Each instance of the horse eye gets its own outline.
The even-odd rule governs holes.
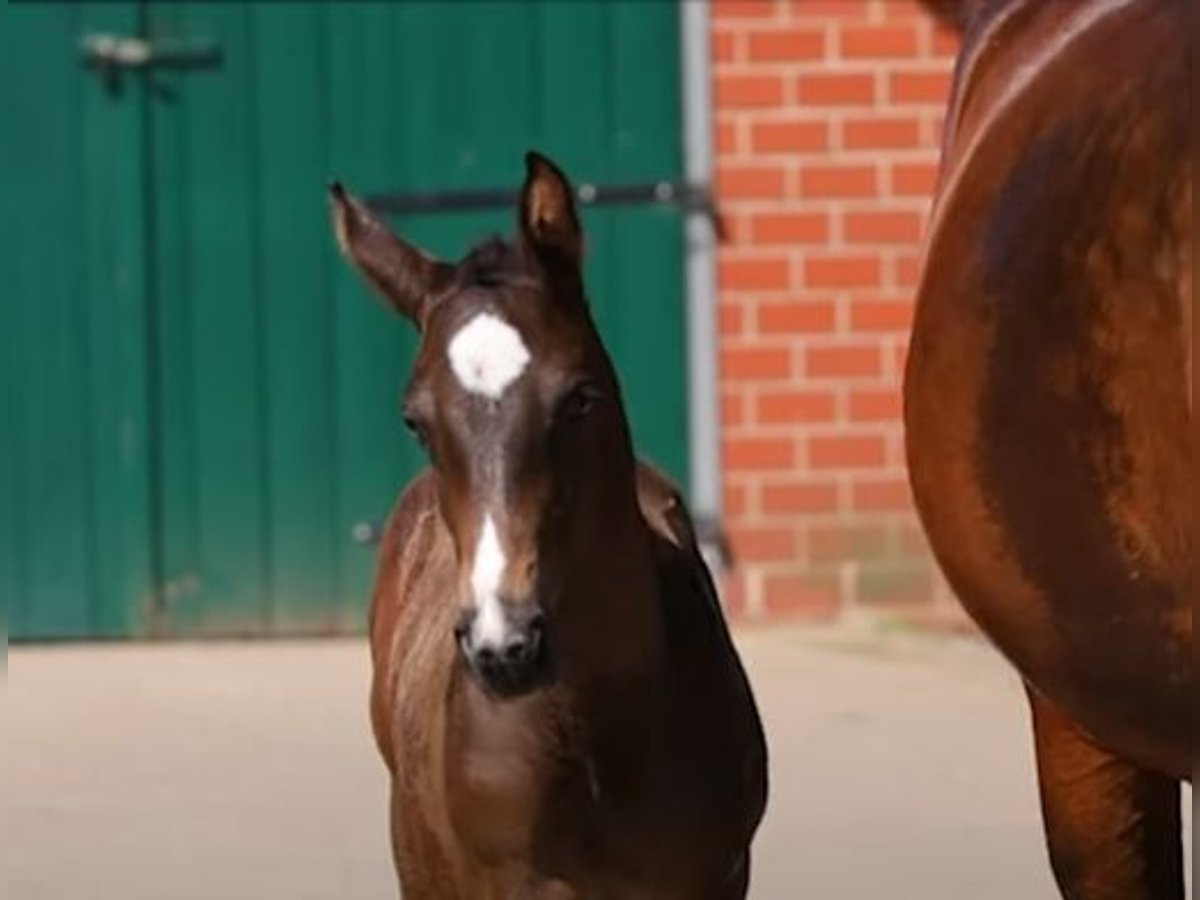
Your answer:
[[[423,422],[406,412],[403,416],[403,422],[406,429],[414,436],[421,446],[427,449],[429,445],[427,428]]]
[[[589,414],[603,398],[601,391],[592,384],[582,384],[571,390],[566,396],[560,405],[559,413],[561,418],[579,419]]]

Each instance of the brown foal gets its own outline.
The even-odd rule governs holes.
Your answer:
[[[341,249],[383,298],[420,330],[420,345],[404,400],[404,419],[428,452],[431,466],[402,492],[382,539],[372,606],[372,722],[392,783],[392,839],[398,875],[405,900],[585,898],[731,900],[747,893],[751,841],[766,805],[766,748],[757,710],[680,497],[668,482],[635,460],[616,376],[588,311],[581,269],[583,238],[569,183],[551,161],[531,152],[520,200],[518,240],[484,242],[455,265],[436,261],[398,238],[337,184],[331,189],[334,223]]]

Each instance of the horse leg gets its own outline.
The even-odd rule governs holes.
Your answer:
[[[411,798],[401,791],[393,776],[390,800],[390,823],[394,864],[399,886],[399,895],[402,900],[453,900],[459,896],[449,865],[440,845],[417,812],[404,806],[411,805]]]
[[[1143,769],[1095,744],[1053,703],[1029,688],[1044,823],[1051,864],[1058,886],[1067,900],[1182,900],[1184,894],[1179,782]]]

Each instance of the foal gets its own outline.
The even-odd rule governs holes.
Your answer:
[[[404,420],[428,452],[431,466],[403,491],[383,537],[372,604],[372,722],[380,751],[391,773],[392,843],[405,900],[587,898],[716,900],[746,896],[750,846],[766,802],[766,748],[753,696],[733,646],[681,498],[665,480],[635,460],[616,376],[590,317],[581,277],[582,234],[568,182],[551,161],[530,152],[520,201],[518,241],[484,243],[455,265],[433,260],[399,239],[338,184],[332,188],[334,226],[342,251],[389,304],[416,324],[422,339],[404,401]]]

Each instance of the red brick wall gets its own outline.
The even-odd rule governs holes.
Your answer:
[[[712,19],[718,200],[729,234],[719,253],[724,502],[737,565],[726,583],[730,605],[748,617],[790,614],[830,615],[860,605],[924,603],[935,595],[935,577],[911,508],[903,462],[900,386],[924,221],[935,177],[937,146],[957,41],[911,0],[712,0]]]

